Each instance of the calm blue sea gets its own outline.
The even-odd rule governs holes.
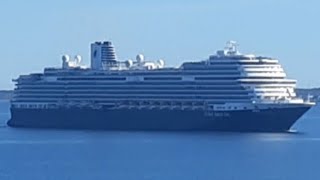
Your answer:
[[[121,132],[49,130],[14,129],[8,127],[4,124],[10,116],[8,102],[0,101],[0,180],[115,180],[210,180],[214,179],[223,180],[306,180],[320,179],[320,107],[315,107],[304,116],[295,126],[296,133],[213,133],[208,132],[186,133],[144,132]]]

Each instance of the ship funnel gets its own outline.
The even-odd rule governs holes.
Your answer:
[[[111,42],[110,41],[107,41],[103,42],[96,42],[91,44],[91,68],[97,70],[102,70],[106,67],[112,66],[117,63],[117,58],[115,53],[115,49]]]

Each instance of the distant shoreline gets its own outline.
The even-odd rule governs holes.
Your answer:
[[[0,100],[10,100],[12,98],[13,94],[13,90],[0,90]]]
[[[320,100],[320,88],[297,88],[296,91],[298,97],[307,98],[309,95],[313,97],[311,98],[316,101]],[[0,100],[10,100],[12,98],[13,94],[13,90],[0,90]]]
[[[296,91],[298,97],[307,98],[309,97],[307,96],[311,96],[311,99],[314,101],[319,101],[320,99],[320,88],[297,88]]]

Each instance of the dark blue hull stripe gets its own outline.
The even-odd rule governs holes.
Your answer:
[[[118,130],[144,130],[183,131],[187,130],[202,131],[252,131],[275,132],[281,132],[289,130],[292,125],[310,108],[308,107],[298,107],[296,108],[287,108],[262,110],[258,112],[253,112],[248,110],[244,111],[230,111],[205,114],[205,112],[200,110],[145,110],[131,109],[111,110],[103,109],[99,110],[95,109],[19,109],[11,108],[12,119],[8,121],[8,125],[14,127],[48,128],[79,129],[95,129]]]

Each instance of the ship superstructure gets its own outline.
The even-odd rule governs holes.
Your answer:
[[[8,125],[17,126],[88,128],[150,130],[221,130],[244,131],[284,131],[289,129],[295,121],[314,104],[297,98],[294,89],[296,85],[296,80],[288,79],[278,60],[269,57],[257,56],[252,54],[244,55],[237,50],[237,44],[233,41],[228,42],[226,47],[205,60],[192,62],[184,62],[179,68],[165,67],[164,60],[146,61],[143,55],[137,55],[136,60],[118,61],[113,44],[108,42],[96,42],[91,45],[91,67],[80,66],[81,57],[77,55],[73,61],[66,54],[62,59],[62,68],[46,68],[43,73],[38,74],[22,75],[16,81],[16,86],[11,108],[12,112],[12,118]],[[34,120],[21,117],[22,113],[34,112]],[[45,113],[56,113],[56,119],[45,120]],[[68,113],[78,113],[83,117],[73,116]],[[58,118],[68,121],[62,123]],[[79,121],[71,119],[77,117]]]

